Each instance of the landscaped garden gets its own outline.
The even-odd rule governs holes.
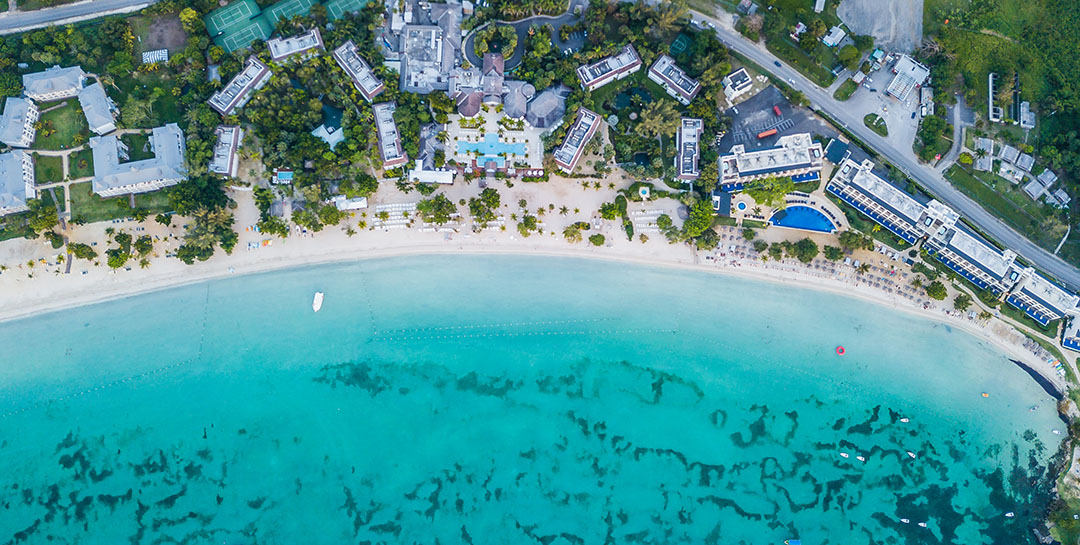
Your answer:
[[[132,217],[134,211],[129,205],[129,198],[125,196],[116,198],[104,199],[93,193],[91,181],[69,185],[73,220],[91,223],[116,219]],[[171,207],[166,189],[153,192],[134,195],[136,208],[147,210],[151,215],[170,211]]]
[[[69,155],[69,175],[71,179],[75,179],[92,176],[93,174],[93,157],[92,150],[88,147]]]
[[[888,131],[885,120],[877,114],[870,113],[864,116],[864,124],[876,133],[883,137],[888,136]]]
[[[63,181],[63,174],[62,157],[56,156],[44,156],[35,153],[33,156],[34,160],[35,180],[38,185]]]
[[[149,135],[145,134],[125,134],[121,136],[121,140],[128,148],[129,162],[138,161],[154,157],[154,153],[150,148],[149,139]]]
[[[39,149],[52,150],[63,150],[78,146],[87,142],[88,134],[88,127],[83,113],[76,98],[70,98],[57,102],[39,104],[42,113],[37,124],[37,132],[34,147]]]

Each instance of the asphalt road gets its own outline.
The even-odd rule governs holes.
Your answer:
[[[1074,289],[1080,288],[1080,270],[1032,242],[994,216],[954,187],[938,172],[930,166],[919,163],[911,150],[898,149],[865,126],[862,121],[863,112],[852,111],[836,100],[829,93],[765,50],[714,18],[693,10],[693,17],[713,22],[720,38],[727,46],[750,59],[804,93],[814,108],[826,113],[925,188],[939,200],[949,205],[991,237]]]
[[[91,0],[66,5],[24,12],[8,12],[0,13],[0,34],[14,33],[31,28],[37,28],[72,19],[87,19],[118,11],[128,11],[155,3],[158,0]]]

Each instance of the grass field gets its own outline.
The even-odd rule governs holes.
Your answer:
[[[797,46],[792,44],[785,36],[769,37],[766,42],[768,50],[794,67],[801,73],[822,87],[828,87],[835,80],[835,76],[826,68],[822,66],[817,58],[809,56]]]
[[[69,156],[69,176],[73,179],[91,176],[93,175],[93,157],[92,150],[88,147]]]
[[[1018,231],[1030,237],[1035,241],[1045,247],[1052,244],[1057,244],[1057,240],[1044,240],[1044,234],[1039,225],[1052,215],[1045,206],[1034,202],[1004,179],[989,173],[972,173],[954,164],[946,172],[946,178],[957,188]]]
[[[849,78],[834,92],[833,97],[838,100],[843,101],[848,100],[857,89],[859,85]]]
[[[888,135],[888,131],[887,126],[883,118],[874,113],[865,115],[863,120],[865,125],[878,134],[884,137]]]
[[[52,150],[58,150],[69,149],[86,142],[89,134],[87,123],[75,97],[65,99],[66,104],[51,111],[42,113],[40,121],[42,127],[38,130],[34,146],[39,149]],[[42,111],[65,101],[50,103],[44,103],[39,106]],[[77,135],[81,140],[76,142]]]
[[[63,181],[63,169],[61,157],[34,155],[34,160],[35,180],[37,185]]]
[[[108,199],[103,199],[92,192],[91,181],[69,185],[70,197],[72,204],[72,218],[84,220],[89,223],[132,217],[132,210],[128,205],[128,197],[124,196]],[[169,199],[165,190],[135,195],[135,201],[136,207],[149,210],[151,214],[166,212],[170,210]]]
[[[133,162],[151,158],[155,155],[149,148],[149,135],[143,134],[125,134],[121,136],[122,142],[128,147],[129,161]]]

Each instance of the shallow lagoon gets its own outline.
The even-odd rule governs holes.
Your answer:
[[[702,273],[551,257],[437,257],[387,259],[298,269],[200,284],[0,325],[0,345],[7,347],[0,373],[0,542],[168,543],[494,543],[774,543],[797,537],[805,543],[1025,543],[1049,496],[1045,464],[1056,448],[1054,403],[1027,375],[975,338],[935,323],[841,296]],[[327,294],[321,313],[310,312],[311,295],[318,289]]]

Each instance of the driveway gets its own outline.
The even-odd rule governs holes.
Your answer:
[[[917,90],[904,103],[883,92],[892,76],[886,67],[871,74],[870,78],[874,80],[868,87],[861,85],[847,101],[841,102],[854,114],[859,114],[860,124],[862,116],[873,113],[885,119],[888,132],[887,140],[898,149],[910,151],[914,142],[919,120],[918,115],[911,117],[918,110]]]
[[[781,62],[761,45],[751,42],[734,30],[730,14],[723,13],[718,18],[693,11],[693,15],[713,22],[720,38],[725,45],[745,56],[778,77],[793,82],[793,87],[803,92],[814,108],[826,113],[891,162],[943,202],[952,207],[986,233],[1039,267],[1074,288],[1080,287],[1080,270],[1032,242],[994,216],[955,188],[933,167],[919,163],[909,146],[900,148],[863,125],[862,115],[845,103],[835,101],[829,93],[806,78],[793,68]]]
[[[117,13],[125,13],[139,10],[157,2],[157,0],[85,0],[77,3],[25,12],[20,11],[0,13],[0,35],[10,34],[47,26],[71,23]]]
[[[463,52],[470,64],[476,67],[482,67],[482,59],[474,53],[473,39],[476,32],[492,24],[510,26],[515,29],[518,39],[517,45],[512,56],[504,61],[504,68],[508,71],[518,66],[521,62],[524,52],[525,43],[530,27],[534,25],[550,25],[552,29],[552,42],[560,52],[572,47],[576,51],[581,49],[584,44],[584,37],[579,34],[564,42],[560,38],[559,29],[568,24],[574,24],[582,20],[574,11],[580,6],[582,13],[589,3],[582,0],[576,0],[570,4],[568,12],[555,16],[539,15],[513,22],[495,21],[489,22],[474,29],[468,34],[463,42]]]

